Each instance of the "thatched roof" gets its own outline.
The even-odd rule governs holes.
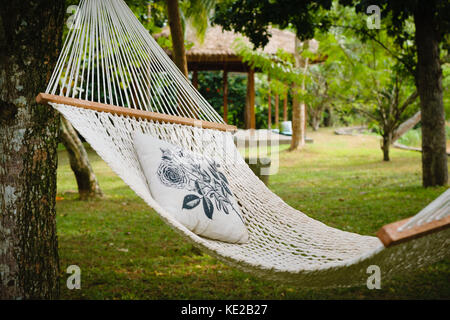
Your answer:
[[[230,31],[225,31],[219,26],[214,26],[207,29],[203,42],[200,42],[192,28],[188,28],[186,32],[187,41],[193,43],[193,46],[187,50],[186,54],[189,70],[221,70],[225,67],[230,71],[248,71],[248,65],[242,62],[242,58],[235,53],[233,49],[235,40],[240,37],[252,47],[253,46],[247,38],[238,33]],[[262,51],[269,54],[275,54],[280,48],[287,52],[294,54],[295,50],[295,34],[289,31],[270,28],[271,35],[269,42]],[[156,38],[163,36],[169,37],[170,31],[168,27],[159,34],[154,37]],[[313,40],[312,46],[318,47],[317,41]]]
[[[210,56],[226,57],[235,56],[233,48],[235,40],[240,37],[251,46],[253,46],[248,39],[240,34],[229,31],[225,31],[219,26],[209,27],[206,33],[203,43],[200,43],[196,37],[195,33],[192,29],[188,29],[187,32],[186,37],[188,41],[194,43],[194,46],[188,50],[187,55],[199,57],[212,57]],[[266,46],[263,51],[269,54],[275,54],[279,48],[281,48],[290,53],[294,54],[295,34],[289,31],[271,28],[270,32],[272,35],[269,42]]]

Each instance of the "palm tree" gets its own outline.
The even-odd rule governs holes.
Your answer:
[[[168,18],[172,40],[172,44],[173,48],[172,53],[174,62],[183,74],[188,78],[187,61],[185,52],[184,39],[184,35],[180,13],[178,0],[168,0],[167,3]]]
[[[170,30],[172,38],[173,53],[173,59],[175,63],[185,76],[188,76],[186,53],[184,42],[184,31],[183,24],[184,26],[187,19],[195,29],[201,41],[203,40],[208,24],[208,17],[216,2],[216,0],[196,0],[179,2],[178,0],[167,0],[167,8]],[[182,10],[180,12],[180,6]]]

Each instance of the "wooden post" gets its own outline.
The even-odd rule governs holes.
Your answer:
[[[198,72],[197,70],[193,70],[193,76],[192,83],[196,90],[197,89],[198,91]]]
[[[228,72],[225,67],[223,74],[223,119],[225,123],[228,123]]]
[[[277,129],[279,126],[279,97],[278,93],[276,93],[275,98],[275,123]]]
[[[272,118],[271,101],[271,89],[270,84],[271,82],[270,75],[268,75],[268,109],[268,128],[270,131],[272,124]]]
[[[288,90],[286,90],[286,93],[284,101],[283,110],[283,121],[287,121],[288,119],[287,110],[288,94]]]
[[[247,88],[246,104],[245,115],[245,123],[246,129],[255,129],[255,109],[254,111],[255,103],[255,90],[254,71],[252,68],[248,71]]]

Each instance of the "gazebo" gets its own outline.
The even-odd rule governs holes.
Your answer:
[[[214,26],[207,29],[203,43],[198,40],[195,33],[191,28],[187,28],[186,33],[186,39],[193,44],[186,52],[188,68],[193,74],[192,81],[194,86],[198,88],[198,71],[216,71],[223,70],[223,104],[224,110],[223,119],[227,121],[228,103],[228,72],[246,72],[248,77],[247,86],[247,92],[245,110],[245,125],[247,129],[255,129],[255,85],[254,74],[259,71],[252,68],[237,55],[233,49],[235,40],[240,37],[251,46],[252,46],[248,39],[240,34],[230,31],[223,31],[220,26]],[[291,54],[295,54],[295,34],[289,31],[272,28],[269,30],[272,35],[268,43],[263,50],[264,53],[271,54],[276,54],[279,48]],[[169,28],[165,28],[162,32],[154,37],[168,36],[170,32]],[[285,98],[283,117],[287,120],[287,99]],[[278,115],[278,96],[275,99],[276,114]],[[269,95],[269,109],[271,99]]]

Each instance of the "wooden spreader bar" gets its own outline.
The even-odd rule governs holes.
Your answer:
[[[144,119],[152,120],[160,122],[171,123],[217,130],[224,131],[235,131],[238,129],[234,126],[225,124],[217,123],[178,116],[162,114],[158,113],[130,108],[122,107],[106,104],[84,100],[43,93],[39,93],[35,100],[40,104],[47,104],[50,102],[83,108],[98,111]]]
[[[398,228],[408,222],[409,218],[402,220],[383,226],[377,233],[377,237],[381,240],[385,247],[392,246],[409,240],[421,237],[428,234],[443,230],[450,227],[450,215],[439,220],[432,221],[428,223],[398,232]]]

